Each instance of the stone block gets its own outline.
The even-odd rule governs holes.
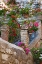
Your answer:
[[[8,60],[8,55],[6,54],[2,54],[2,59],[6,61]]]

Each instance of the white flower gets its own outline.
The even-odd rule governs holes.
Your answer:
[[[42,54],[39,55],[42,57]]]
[[[42,57],[39,57],[39,59],[42,59]]]
[[[38,52],[40,51],[38,50],[37,50]]]
[[[3,9],[1,8],[0,8],[1,11]]]

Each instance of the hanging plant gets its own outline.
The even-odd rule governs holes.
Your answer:
[[[14,0],[10,0],[6,3],[9,5],[10,4],[16,4],[16,1]]]
[[[29,15],[29,8],[23,8],[20,10],[20,14],[22,14],[26,19]]]
[[[10,28],[9,35],[9,42],[13,42],[19,34],[18,28],[19,29],[20,29],[20,25],[16,20],[15,12],[13,12],[11,11],[9,15],[8,13],[9,19],[10,17],[8,24]]]

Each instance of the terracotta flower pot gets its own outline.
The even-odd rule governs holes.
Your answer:
[[[30,16],[27,14],[23,14],[23,15],[24,18],[28,18]]]
[[[35,12],[41,12],[41,9],[39,8],[35,10],[37,11]]]

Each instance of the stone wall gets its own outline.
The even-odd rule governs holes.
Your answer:
[[[1,38],[0,39],[0,64],[33,64],[33,60],[31,52],[30,51],[28,55],[26,55],[24,50],[21,48],[6,41]]]
[[[9,26],[7,25],[3,25],[1,28],[1,38],[7,41],[8,41],[9,33]]]

